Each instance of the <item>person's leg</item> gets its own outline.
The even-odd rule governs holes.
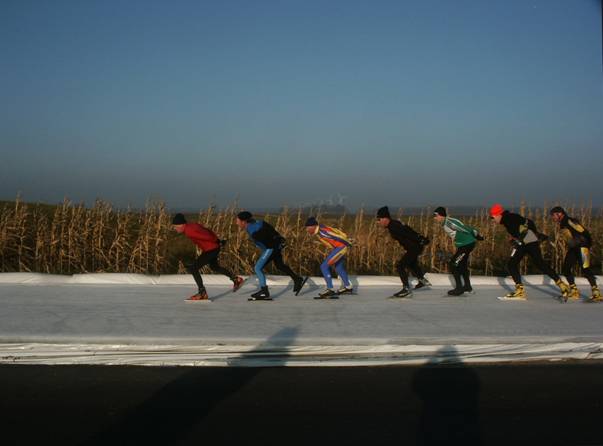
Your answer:
[[[509,273],[513,279],[516,285],[522,285],[522,279],[519,270],[519,264],[521,260],[525,254],[525,246],[519,246],[521,247],[516,247],[512,250],[510,258],[508,259],[507,266]]]
[[[557,283],[560,281],[560,277],[550,266],[544,259],[541,252],[538,242],[534,242],[526,245],[525,246],[526,251],[534,263],[543,273],[547,275]]]
[[[507,263],[508,270],[513,279],[515,283],[515,290],[506,294],[504,298],[515,299],[525,299],[525,290],[522,283],[522,280],[519,269],[519,265],[526,252],[525,249],[525,245],[521,245],[513,248],[511,255]]]
[[[403,284],[404,288],[409,288],[409,281],[408,274],[406,270],[408,266],[408,253],[407,251],[400,259],[397,263],[396,266],[397,271]]]
[[[323,276],[325,280],[327,289],[332,289],[333,287],[333,283],[330,266],[328,262],[328,258],[322,262],[320,268]]]
[[[472,291],[472,288],[470,280],[470,274],[468,265],[471,252],[475,249],[475,243],[467,245],[460,248],[465,254],[459,264],[460,273],[463,279],[464,283],[463,289],[466,291]]]
[[[187,270],[193,277],[197,285],[200,294],[205,292],[204,284],[199,270],[210,262],[214,255],[212,251],[203,253],[192,263],[187,266]]]
[[[424,278],[424,273],[420,267],[418,259],[422,252],[424,248],[423,246],[418,246],[411,249],[406,253],[411,253],[408,262],[408,267],[412,272],[415,277],[420,280]]]
[[[298,282],[302,278],[294,272],[289,266],[284,263],[282,256],[282,251],[279,249],[275,249],[272,255],[272,259],[274,262],[277,269],[291,277],[294,282]]]
[[[340,247],[332,251],[327,258],[330,265],[334,267],[343,284],[344,288],[351,288],[351,283],[349,280],[347,272],[345,268],[345,256],[347,253],[347,247]]]
[[[227,276],[230,280],[234,281],[236,279],[236,275],[234,275],[227,269],[219,264],[219,260],[220,248],[209,252],[213,254],[209,261],[209,265],[213,272]]]
[[[463,287],[461,281],[461,274],[459,265],[463,258],[465,254],[458,248],[452,257],[449,262],[449,267],[454,279],[455,283],[455,290],[461,290]]]
[[[528,254],[532,259],[535,265],[544,273],[554,280],[555,284],[560,288],[561,294],[566,301],[570,294],[570,287],[566,283],[562,281],[560,277],[543,258],[538,242],[533,242],[526,245]],[[579,293],[575,293],[574,297],[579,296]]]
[[[259,283],[262,288],[266,287],[266,278],[264,274],[263,269],[269,262],[273,253],[273,249],[265,249],[262,253],[255,265],[254,270],[255,273],[258,278]]]
[[[578,248],[570,248],[567,252],[563,263],[562,272],[565,277],[570,285],[575,285],[575,278],[573,274],[573,268],[579,260],[579,255]]]
[[[597,287],[597,283],[595,275],[591,267],[590,258],[590,248],[580,248],[580,257],[583,274],[587,279],[591,287]]]
[[[218,260],[220,252],[220,248],[211,252],[215,252],[215,255],[209,264],[210,267],[215,273],[222,274],[230,278],[233,283],[233,291],[238,291],[242,286],[244,282],[243,278],[233,273],[226,268],[220,265]]]

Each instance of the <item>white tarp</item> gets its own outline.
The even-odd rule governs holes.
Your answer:
[[[209,345],[199,346],[175,345],[57,344],[28,343],[24,344],[0,344],[0,364],[91,365],[195,366],[244,367],[288,366],[357,366],[438,364],[535,361],[603,359],[603,343],[575,343],[567,342],[546,344],[523,344],[395,345],[295,346],[284,347],[265,345],[255,346],[243,345]]]

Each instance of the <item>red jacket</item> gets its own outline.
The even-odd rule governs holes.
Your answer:
[[[184,234],[187,237],[204,252],[212,251],[219,248],[220,246],[219,240],[215,233],[199,224],[195,223],[185,223]]]

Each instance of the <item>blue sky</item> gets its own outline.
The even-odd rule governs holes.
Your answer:
[[[164,199],[170,207],[201,208],[211,201],[224,205],[237,197],[244,208],[274,207],[317,201],[338,193],[346,196],[348,206],[487,205],[496,200],[511,205],[523,200],[535,205],[558,200],[603,205],[599,185],[603,160],[603,89],[600,0],[534,0],[284,1],[5,1],[0,4],[0,150],[0,199],[12,199],[19,191],[27,201],[59,202],[64,197],[89,202],[100,196],[118,205],[143,205],[147,199]]]

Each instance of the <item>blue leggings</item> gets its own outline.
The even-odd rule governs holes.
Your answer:
[[[279,249],[267,249],[263,251],[255,265],[254,271],[258,278],[260,286],[262,287],[266,286],[266,278],[263,269],[270,261],[274,261],[276,268],[288,275],[294,280],[299,280],[299,276],[292,271],[284,262],[282,256],[282,251]]]
[[[334,266],[337,273],[342,280],[345,287],[350,287],[351,285],[344,265],[345,263],[345,256],[347,253],[347,247],[343,247],[335,248],[330,252],[325,260],[321,265],[321,271],[328,287],[326,288],[333,289],[333,283],[330,268]]]

